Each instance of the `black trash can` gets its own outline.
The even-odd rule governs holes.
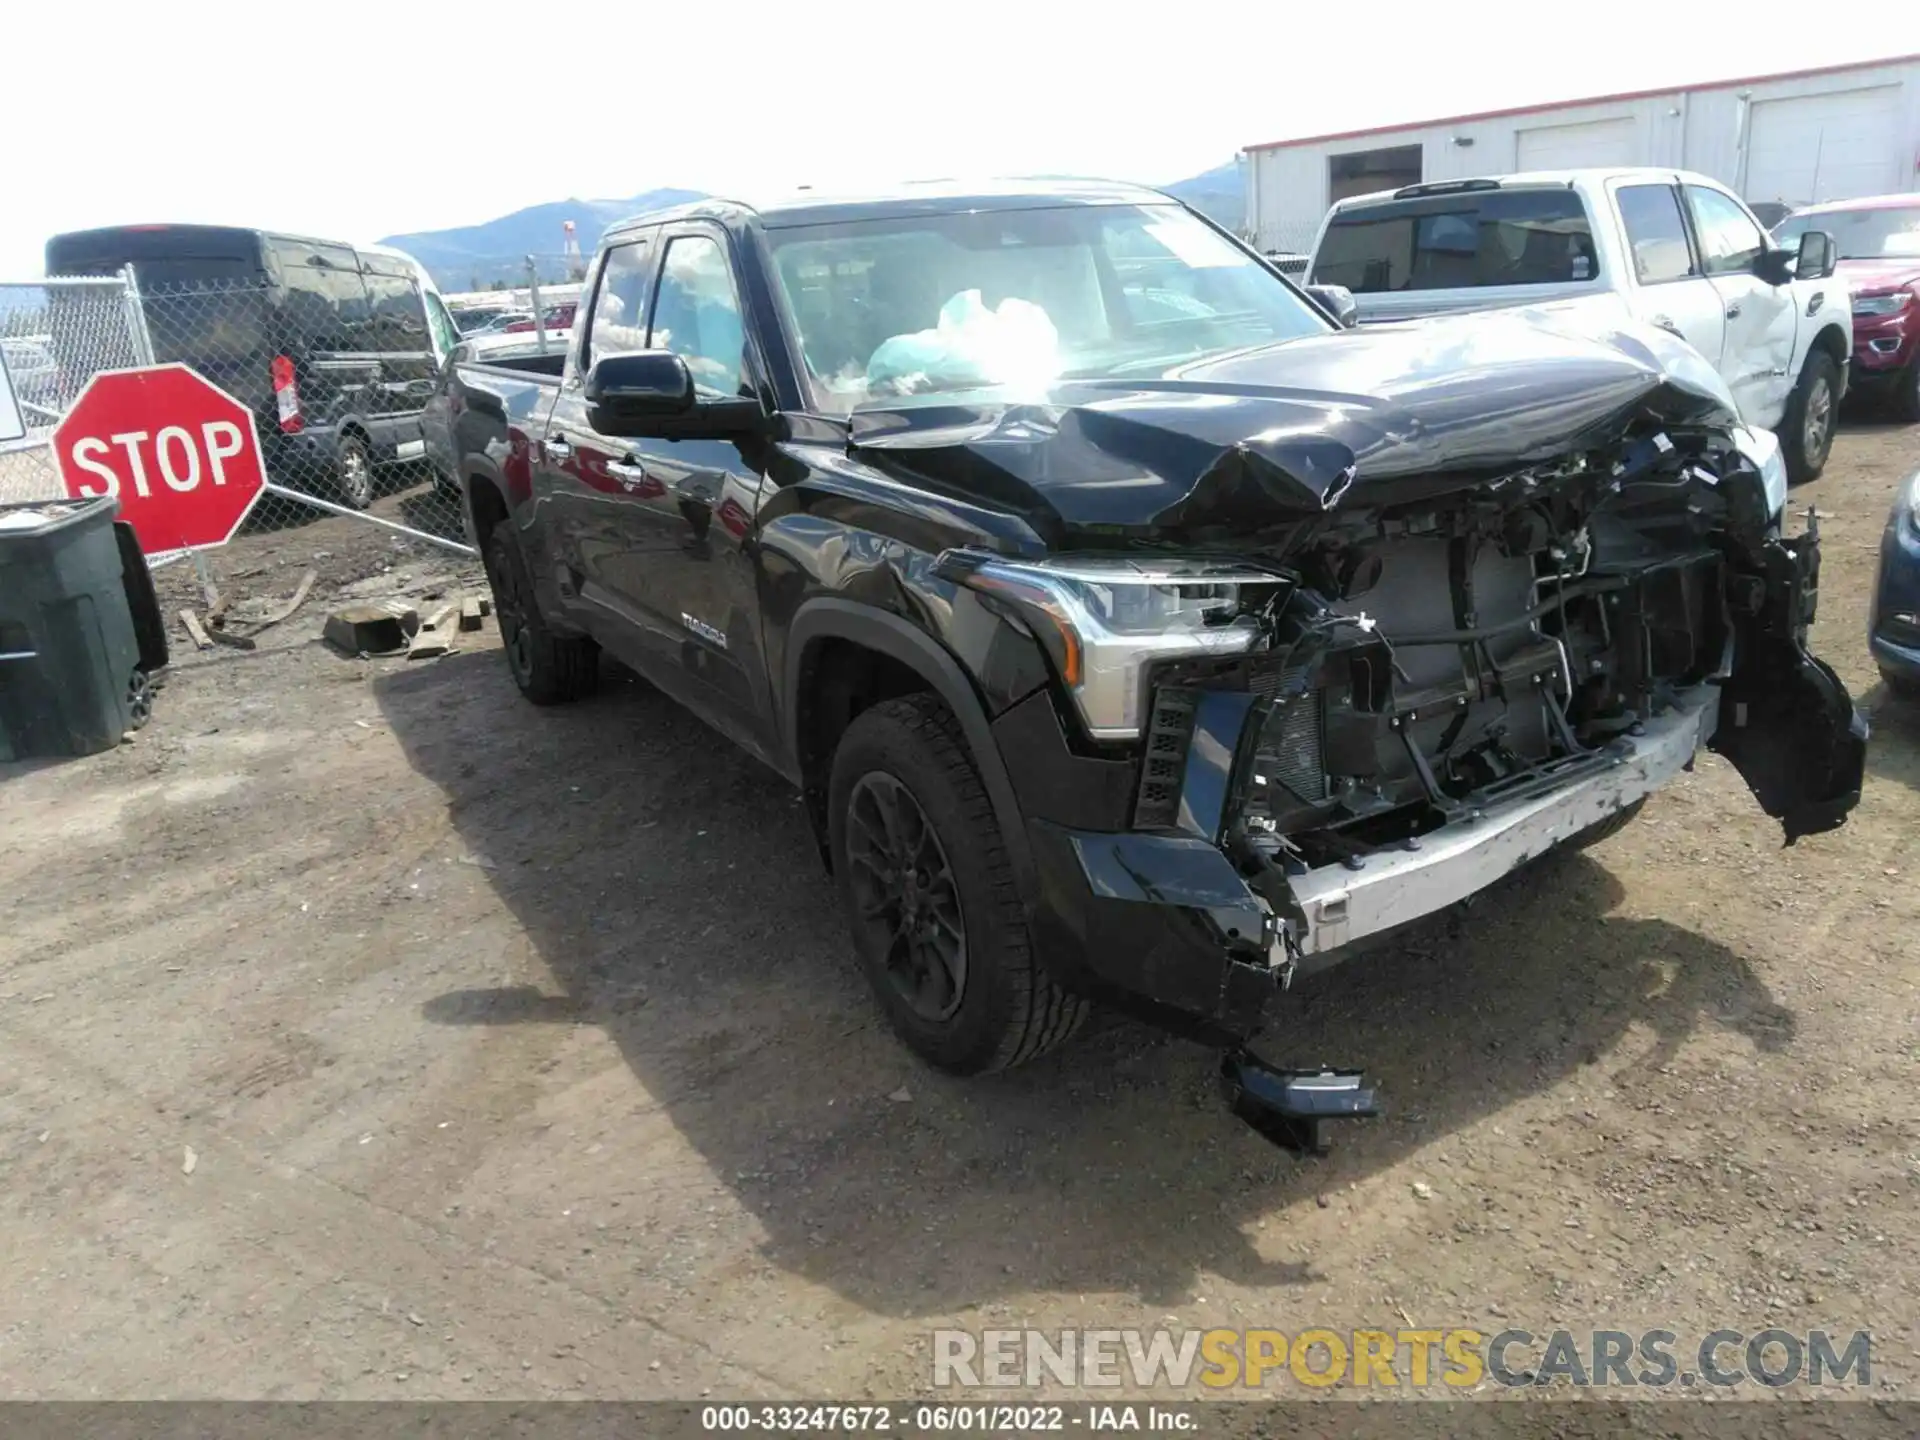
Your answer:
[[[144,724],[151,710],[150,675],[166,661],[166,643],[144,558],[115,523],[116,501],[106,496],[92,500],[0,505],[0,761],[91,754],[118,744],[125,733]]]

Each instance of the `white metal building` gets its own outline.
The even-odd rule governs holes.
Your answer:
[[[1451,117],[1413,125],[1281,141],[1246,147],[1247,210],[1258,246],[1268,251],[1305,249],[1329,204],[1347,196],[1416,183],[1585,166],[1662,165],[1702,172],[1737,190],[1751,202],[1776,201],[1792,204],[1920,189],[1920,54],[1787,73]]]

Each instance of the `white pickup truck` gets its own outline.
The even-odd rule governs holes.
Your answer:
[[[1315,239],[1307,284],[1344,287],[1353,293],[1363,325],[1486,308],[1529,306],[1605,326],[1627,314],[1678,333],[1719,369],[1749,425],[1777,433],[1792,481],[1811,480],[1825,465],[1852,347],[1850,302],[1844,281],[1835,278],[1831,236],[1809,231],[1795,252],[1778,249],[1744,203],[1719,183],[1699,174],[1645,168],[1573,170],[1423,184],[1341,200],[1327,214]]]

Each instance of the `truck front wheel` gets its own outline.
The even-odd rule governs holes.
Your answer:
[[[1087,1002],[1059,987],[1037,961],[1003,837],[956,718],[937,698],[921,693],[878,703],[855,717],[835,751],[829,790],[829,838],[836,879],[863,969],[892,1028],[913,1051],[938,1069],[965,1075],[1002,1069],[1037,1056],[1071,1035],[1086,1015]]]
[[[592,692],[598,680],[598,647],[591,638],[554,636],[541,615],[526,560],[507,520],[494,525],[484,548],[485,567],[493,594],[497,622],[511,673],[522,694],[536,705],[551,705],[576,700]]]
[[[1809,356],[1789,401],[1779,434],[1789,479],[1794,485],[1817,479],[1827,462],[1838,417],[1839,401],[1839,370],[1831,356],[1817,348]]]

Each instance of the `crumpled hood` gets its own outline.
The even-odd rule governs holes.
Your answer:
[[[912,406],[855,413],[848,442],[853,456],[899,479],[1016,511],[1056,541],[1074,530],[1114,536],[1225,533],[1242,536],[1324,515],[1334,507],[1405,503],[1487,483],[1528,465],[1616,439],[1639,417],[1671,424],[1734,425],[1738,411],[1722,379],[1694,350],[1662,330],[1639,323],[1512,311],[1345,331],[1229,354],[1144,380],[1064,381],[1024,403]]]

